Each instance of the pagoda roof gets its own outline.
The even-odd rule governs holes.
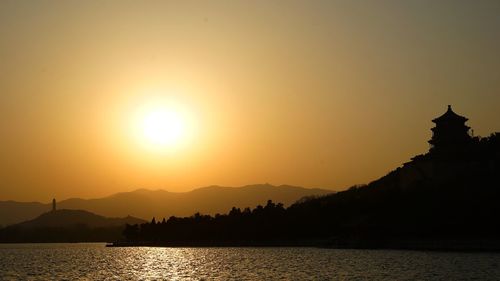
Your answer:
[[[452,111],[451,105],[448,105],[448,110],[442,115],[432,120],[432,122],[436,123],[437,122],[458,121],[465,122],[469,119],[468,118],[461,116]]]

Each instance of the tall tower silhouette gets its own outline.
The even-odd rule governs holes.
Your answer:
[[[448,110],[441,116],[432,120],[436,126],[432,130],[433,134],[432,139],[428,141],[431,145],[431,152],[452,154],[464,148],[471,141],[471,137],[468,132],[470,128],[464,124],[468,121],[468,119],[455,113],[452,109],[450,105],[448,105]]]
[[[53,212],[56,211],[56,201],[55,197],[52,201],[52,210]]]

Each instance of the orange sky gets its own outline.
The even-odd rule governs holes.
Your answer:
[[[52,198],[95,197],[138,188],[161,188],[173,191],[183,191],[214,184],[233,186],[263,182],[338,189],[373,180],[428,149],[427,141],[430,137],[431,119],[442,114],[450,103],[456,112],[470,118],[469,125],[481,136],[500,130],[500,3],[496,1],[121,1],[0,1],[0,199],[48,201]],[[157,99],[173,100],[188,112],[192,122],[192,135],[180,146],[167,153],[142,146],[130,128],[138,108]]]

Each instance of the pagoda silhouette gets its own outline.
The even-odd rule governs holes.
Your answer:
[[[432,120],[433,123],[435,123],[435,127],[431,129],[433,133],[431,140],[429,140],[430,148],[429,152],[435,156],[450,156],[456,153],[462,152],[472,143],[472,138],[469,133],[470,127],[465,124],[468,120],[468,118],[458,115],[452,109],[450,104],[447,110],[443,115]]]

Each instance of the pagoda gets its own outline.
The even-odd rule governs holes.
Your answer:
[[[448,105],[448,110],[441,116],[432,120],[433,123],[435,123],[435,127],[431,129],[433,133],[432,139],[428,141],[431,146],[430,151],[432,153],[453,153],[461,151],[471,143],[471,137],[469,134],[469,127],[464,124],[468,121],[468,119],[453,112],[451,105]]]

